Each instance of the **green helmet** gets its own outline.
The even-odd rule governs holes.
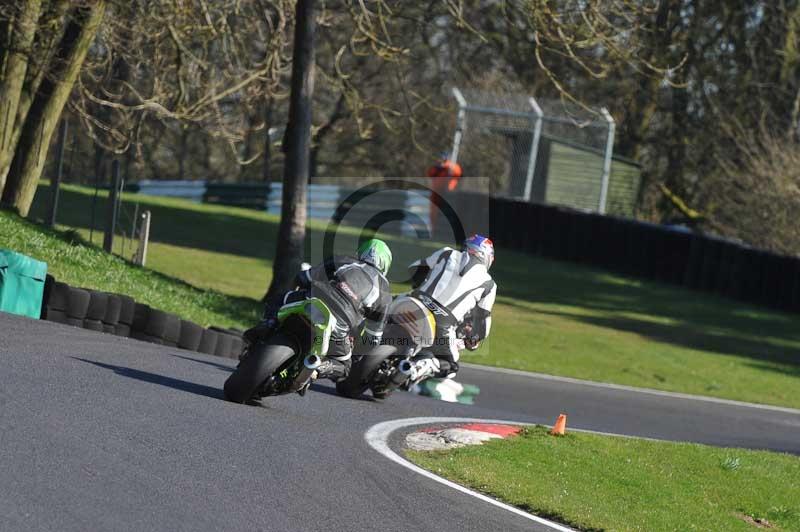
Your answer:
[[[378,269],[385,275],[388,273],[392,262],[392,253],[388,246],[384,241],[377,239],[369,239],[361,244],[357,251],[359,260],[370,264]]]

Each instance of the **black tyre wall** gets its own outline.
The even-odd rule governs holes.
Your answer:
[[[91,290],[90,293],[90,302],[86,314],[86,318],[91,320],[102,321],[106,313],[108,302],[108,295],[107,293]]]
[[[120,300],[120,313],[118,323],[131,327],[133,323],[136,304],[133,298],[120,294],[115,294]]]
[[[222,357],[229,357],[233,347],[233,343],[234,337],[228,334],[221,332],[217,332],[218,336],[218,340],[214,355]]]
[[[144,331],[148,321],[151,309],[148,305],[140,303],[135,303],[133,320],[131,326],[132,331],[140,332]]]
[[[180,335],[180,319],[178,316],[155,309],[150,309],[148,318],[145,326],[142,332],[150,336],[163,339],[166,342],[177,345]]]
[[[204,329],[200,344],[197,349],[198,352],[214,355],[216,351],[216,347],[218,342],[219,334],[216,332],[208,329]]]
[[[202,340],[203,334],[203,328],[199,325],[186,320],[181,320],[180,331],[180,337],[178,341],[178,347],[193,351],[197,351]]]
[[[69,287],[66,312],[68,319],[77,320],[82,320],[86,318],[90,300],[90,295],[88,291],[82,289]]]
[[[146,334],[142,332],[135,331],[131,333],[131,338],[151,343],[160,345],[164,345],[164,342],[162,338],[154,337]]]
[[[99,332],[104,332],[104,327],[102,322],[98,320],[90,319],[85,319],[83,324],[83,328]]]
[[[112,328],[118,323],[121,312],[121,307],[122,303],[120,298],[113,294],[107,294],[107,300],[108,300],[105,314],[102,320],[103,324]]]
[[[149,315],[146,323],[142,331],[147,335],[163,339],[167,329],[169,319],[167,313],[156,309],[150,309]]]
[[[180,338],[181,328],[181,319],[176,315],[167,313],[167,324],[164,335],[165,344],[175,347],[177,347]]]
[[[48,321],[59,323],[66,323],[67,316],[65,312],[59,310],[48,308],[45,318]]]
[[[239,337],[243,336],[241,335],[243,334],[234,329],[230,329],[216,326],[211,326],[213,327],[209,327],[209,329],[217,332],[227,334],[231,336]]]
[[[67,284],[56,281],[51,288],[50,294],[46,304],[47,308],[65,312],[66,313],[69,299],[70,288]]]
[[[230,329],[214,326],[209,329],[216,332],[221,336],[227,336],[231,338],[221,339],[220,342],[224,342],[225,345],[217,348],[216,353],[219,356],[226,357],[234,359],[238,359],[242,352],[243,346],[244,348],[243,332],[237,329]]]
[[[52,293],[55,282],[55,278],[51,274],[46,274],[46,276],[43,293],[41,309],[40,314],[40,319],[46,319],[47,314],[47,310]],[[63,305],[59,310],[64,310]]]

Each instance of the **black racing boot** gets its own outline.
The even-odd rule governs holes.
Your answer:
[[[350,365],[344,362],[342,362],[333,358],[326,358],[317,369],[317,379],[329,379],[336,383],[347,378],[350,369]]]
[[[442,359],[438,359],[439,367],[439,371],[432,377],[441,379],[446,378],[452,378],[458,372],[459,368],[459,364],[454,361],[450,361]]]
[[[393,393],[394,389],[386,387],[385,386],[381,387],[376,386],[372,388],[372,394],[374,398],[383,400],[389,397]]]

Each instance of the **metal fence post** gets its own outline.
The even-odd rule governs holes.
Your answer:
[[[531,198],[533,181],[534,177],[542,126],[543,118],[544,114],[541,108],[533,97],[529,97],[529,103],[533,110],[535,116],[535,120],[528,162],[524,192],[524,197],[526,201],[530,202]]]
[[[450,156],[450,160],[455,164],[458,160],[460,147],[466,120],[466,108],[467,104],[466,100],[461,92],[458,88],[453,87],[452,92],[458,103],[459,108],[457,116],[456,129],[454,136],[453,145]]]
[[[113,164],[116,166],[116,170],[112,165],[112,172],[116,173],[115,181],[119,181],[115,185],[116,196],[114,204],[114,216],[115,224],[119,222],[120,213],[122,201],[122,197],[125,185],[125,179],[120,170],[120,163],[115,159]]]
[[[600,110],[608,125],[608,129],[606,146],[604,156],[603,172],[598,210],[600,214],[606,214],[608,191],[610,178],[612,158],[615,134],[615,129],[616,125],[614,119],[605,107]]]
[[[141,214],[141,228],[139,232],[139,245],[134,259],[134,263],[141,266],[145,266],[147,257],[147,250],[148,246],[151,221],[151,214],[149,210]]]

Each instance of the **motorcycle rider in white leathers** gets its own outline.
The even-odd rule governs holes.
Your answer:
[[[424,351],[414,359],[414,373],[410,381],[417,382],[427,377],[453,378],[458,371],[459,347],[475,350],[479,347],[480,341],[488,337],[491,329],[491,312],[496,297],[497,287],[488,271],[494,260],[494,248],[491,239],[476,234],[466,239],[462,251],[446,247],[435,252],[427,258],[416,261],[408,267],[412,274],[413,295],[434,313],[436,320],[436,332],[434,345]]]

